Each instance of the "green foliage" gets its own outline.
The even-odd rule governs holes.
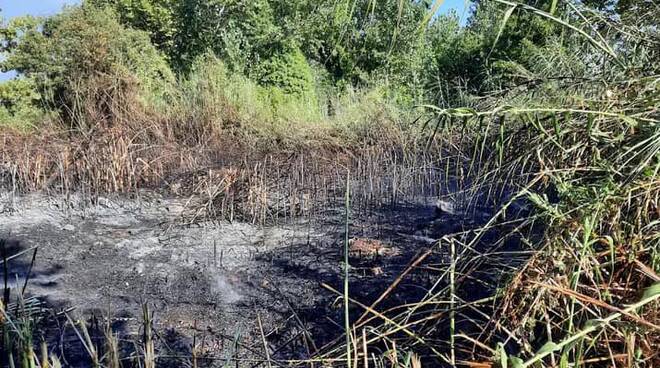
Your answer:
[[[224,62],[210,52],[195,60],[186,78],[179,80],[177,97],[167,109],[169,121],[176,121],[190,127],[184,131],[203,129],[207,131],[223,131],[230,134],[237,134],[246,142],[255,141],[276,143],[279,147],[298,144],[313,139],[339,138],[342,142],[359,144],[366,142],[377,144],[388,137],[395,137],[414,120],[415,114],[409,110],[399,108],[389,89],[384,87],[358,91],[349,89],[338,95],[324,94],[322,100],[329,110],[322,109],[317,99],[287,91],[288,83],[263,85],[239,73],[230,71]],[[323,81],[308,81],[307,92],[315,97],[312,82],[319,84]]]
[[[460,29],[458,17],[454,14],[437,17],[426,33],[427,42],[430,49],[426,57],[425,68],[428,74],[424,87],[428,96],[436,103],[444,104],[455,102],[457,92],[453,89],[468,84],[472,84],[472,80],[479,77],[483,63],[481,60],[483,47],[480,37],[467,29]],[[448,90],[451,85],[452,91]]]
[[[90,119],[111,119],[134,103],[147,104],[163,99],[169,91],[169,84],[175,80],[164,58],[152,45],[146,33],[125,28],[119,24],[115,15],[110,9],[83,6],[67,10],[61,14],[47,19],[42,23],[33,18],[19,18],[12,21],[3,31],[4,59],[1,64],[3,70],[15,70],[35,82],[43,106],[60,111],[67,122],[75,126],[94,124]]]
[[[40,96],[36,91],[36,87],[33,80],[25,78],[21,78],[8,81],[4,83],[0,84],[0,105],[10,113],[16,113],[21,107],[25,106],[36,107]]]
[[[315,95],[314,78],[312,74],[312,70],[304,55],[298,47],[294,46],[283,49],[275,53],[269,58],[263,61],[258,67],[256,74],[258,75],[257,79],[261,85],[278,87],[286,94],[303,99],[316,100]]]
[[[122,23],[128,24],[137,29],[146,31],[150,36],[151,40],[155,46],[162,50],[168,55],[173,55],[176,45],[175,39],[178,19],[175,5],[179,2],[176,0],[142,0],[138,1],[130,0],[87,0],[88,4],[95,5],[101,7],[109,6],[114,7]]]
[[[366,85],[376,75],[379,79],[386,75],[395,79],[397,82],[412,86],[418,78],[416,74],[421,72],[425,43],[419,28],[427,13],[429,6],[427,1],[400,1],[396,0],[378,1],[361,0],[363,1],[340,1],[326,11],[327,15],[321,12],[319,17],[324,26],[320,27],[318,37],[321,41],[317,56],[333,75],[336,80],[356,86]]]
[[[212,54],[203,54],[192,64],[190,73],[178,83],[178,93],[175,102],[170,108],[170,114],[176,117],[186,116],[190,121],[201,122],[222,128],[234,125],[240,125],[244,122],[253,121],[266,121],[272,117],[262,98],[262,93],[258,85],[239,73],[231,73],[223,61]]]
[[[476,3],[467,26],[463,29],[458,28],[456,19],[450,16],[441,18],[432,25],[431,39],[433,63],[430,68],[436,76],[433,85],[440,93],[436,95],[439,101],[450,105],[459,101],[464,102],[461,95],[463,91],[478,95],[494,89],[509,87],[521,81],[517,76],[521,70],[526,70],[536,62],[539,48],[543,48],[550,39],[557,40],[561,33],[561,27],[552,21],[526,12],[517,7],[512,9],[495,0],[481,0]],[[528,1],[527,3],[549,10],[551,1]]]
[[[280,34],[270,2],[265,0],[254,1],[236,0],[146,0],[142,1],[120,0],[89,0],[90,5],[108,5],[114,8],[120,16],[121,22],[134,28],[145,31],[150,35],[154,45],[166,54],[175,70],[185,73],[189,71],[196,59],[207,52],[211,52],[227,60],[231,68],[242,72],[257,59],[260,52],[268,51],[269,45],[279,38]]]
[[[17,78],[0,84],[0,125],[23,129],[33,128],[34,124],[47,120],[47,115],[40,105],[40,95],[37,91],[36,84],[33,79],[25,78]]]
[[[468,25],[462,28],[455,14],[429,16],[433,1],[371,0],[314,1],[310,0],[86,0],[83,5],[45,20],[27,17],[15,19],[2,28],[3,70],[14,69],[31,79],[40,99],[36,105],[63,112],[69,122],[114,116],[139,102],[143,106],[165,106],[184,92],[175,90],[175,79],[191,81],[208,72],[200,60],[215,60],[210,64],[222,64],[224,82],[214,85],[210,95],[233,95],[236,88],[247,94],[267,121],[278,120],[295,105],[306,111],[305,116],[314,121],[335,114],[342,94],[351,95],[356,91],[377,91],[389,103],[408,110],[419,103],[474,106],[483,95],[530,83],[551,71],[557,76],[584,75],[588,69],[570,47],[586,47],[588,42],[566,38],[565,28],[550,19],[537,16],[520,5],[515,6],[495,0],[482,0],[475,3]],[[563,3],[547,0],[531,0],[520,4],[536,6],[568,21],[580,18]],[[613,6],[602,3],[603,14],[628,14],[635,9],[647,9],[645,1],[633,1]],[[560,88],[547,84],[545,92],[559,96]],[[178,88],[190,92],[190,86],[179,83]],[[83,118],[90,109],[100,113]],[[643,56],[651,61],[655,53]]]
[[[263,86],[237,72],[231,72],[224,62],[210,52],[199,57],[193,64],[187,77],[179,81],[177,98],[168,109],[172,120],[183,119],[195,125],[204,125],[211,129],[220,130],[224,129],[237,130],[254,133],[254,136],[290,140],[299,132],[292,132],[291,129],[302,124],[315,124],[321,121],[316,101],[287,93],[277,85]]]
[[[332,102],[336,110],[330,120],[332,125],[346,141],[362,144],[385,144],[388,138],[396,137],[397,133],[410,127],[409,123],[418,115],[410,110],[400,108],[396,100],[388,96],[388,89],[382,87],[359,91],[348,90]]]
[[[139,2],[124,0],[92,0],[96,4],[111,4],[120,14],[121,21],[133,27],[147,31],[158,48],[165,52],[176,70],[188,72],[197,56],[210,52],[223,59],[231,70],[262,79],[264,73],[255,73],[255,68],[273,68],[267,65],[273,63],[287,68],[297,58],[302,60],[291,45],[298,45],[299,51],[307,60],[325,68],[335,84],[343,86],[364,86],[373,81],[388,79],[395,85],[404,85],[408,95],[417,97],[423,94],[420,87],[425,79],[424,56],[430,51],[418,29],[429,8],[428,2],[392,0],[382,1],[363,0],[359,1],[263,0],[251,1],[239,0],[152,0]],[[286,61],[288,53],[296,57]],[[270,80],[264,85],[272,85]]]
[[[30,77],[14,79],[0,83],[0,125],[23,129],[30,128],[47,119],[47,113],[42,109],[41,98],[36,79]],[[0,27],[0,52],[6,56],[9,51],[18,47],[18,37],[33,38],[39,33],[38,27],[42,21],[38,18],[28,16],[15,19],[5,26]],[[29,45],[32,56],[20,55],[15,60],[25,65],[36,66],[44,63],[48,57],[43,51],[44,44]],[[0,69],[4,72],[13,69],[7,60],[0,62]]]

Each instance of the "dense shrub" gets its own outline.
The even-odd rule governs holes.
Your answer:
[[[167,95],[174,77],[161,54],[153,47],[146,33],[125,28],[119,24],[115,15],[110,9],[83,6],[70,9],[43,22],[26,22],[21,19],[12,21],[5,32],[6,58],[2,63],[3,70],[15,70],[34,81],[43,106],[59,112],[64,121],[74,128],[83,128],[95,125],[100,121],[113,121],[121,118],[125,112],[157,103]]]
[[[0,125],[23,129],[33,128],[36,123],[42,122],[47,120],[48,116],[40,104],[41,97],[37,90],[37,86],[33,79],[27,78],[18,78],[0,84]]]
[[[258,79],[261,84],[265,86],[275,86],[280,88],[284,93],[301,98],[313,98],[314,90],[314,79],[312,74],[312,70],[303,54],[298,47],[292,46],[277,52],[271,57],[263,62],[259,67],[258,74]]]

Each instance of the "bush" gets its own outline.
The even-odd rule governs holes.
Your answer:
[[[305,57],[298,47],[290,47],[277,52],[259,66],[258,79],[261,84],[267,86],[275,86],[281,88],[285,93],[304,98],[314,94],[314,80],[311,69]]]
[[[260,85],[249,78],[236,72],[231,72],[224,62],[209,52],[194,62],[188,75],[179,81],[177,99],[168,109],[167,121],[174,121],[186,127],[178,131],[189,132],[179,139],[187,141],[196,137],[218,136],[221,131],[231,135],[239,135],[243,143],[258,142],[264,148],[271,144],[277,145],[281,148],[303,144],[313,141],[333,141],[337,137],[342,143],[355,144],[362,142],[395,142],[414,119],[414,111],[399,107],[396,92],[385,87],[378,87],[362,90],[346,89],[340,93],[335,92],[326,80],[309,80],[305,77],[290,83],[285,83],[284,73],[274,73],[282,84]],[[316,89],[323,94],[323,102],[328,108],[321,111]],[[290,87],[305,85],[295,94]]]
[[[191,72],[179,82],[177,100],[170,109],[170,119],[179,119],[183,118],[190,124],[201,124],[212,130],[232,129],[235,134],[240,129],[245,133],[263,138],[279,140],[291,135],[291,127],[306,123],[313,125],[322,120],[316,99],[309,96],[315,96],[313,81],[306,80],[305,92],[298,94],[289,93],[286,88],[276,85],[260,85],[238,72],[230,72],[225,63],[213,54],[209,53],[196,59],[191,68]]]
[[[42,104],[59,112],[64,121],[74,128],[87,128],[101,121],[117,121],[127,117],[126,113],[161,103],[170,91],[174,77],[162,55],[155,49],[146,33],[125,28],[118,23],[116,16],[110,9],[86,6],[70,9],[41,23],[22,19],[12,21],[4,32],[7,56],[2,63],[3,70],[15,70],[36,82]]]
[[[37,124],[48,119],[48,115],[40,105],[40,96],[37,91],[35,81],[29,78],[17,78],[0,84],[0,125],[21,129],[27,129],[35,127]]]
[[[260,64],[255,74],[259,83],[266,88],[265,93],[276,116],[287,118],[284,114],[295,112],[300,115],[295,117],[311,119],[318,118],[319,109],[318,104],[318,98],[316,94],[315,80],[311,66],[301,51],[297,46],[287,46],[274,53],[271,57]]]

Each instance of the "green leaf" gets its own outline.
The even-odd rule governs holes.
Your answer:
[[[496,350],[499,356],[499,359],[501,368],[508,368],[508,357],[506,352],[502,343],[498,343],[497,346],[497,350]]]
[[[623,115],[620,115],[621,119],[631,127],[633,128],[638,126],[639,124],[639,122],[635,119],[632,117],[625,115],[621,114]]]
[[[548,341],[541,347],[537,353],[538,354],[548,353],[553,352],[559,350],[559,346],[553,342],[552,341]]]
[[[514,368],[520,368],[524,367],[524,363],[522,359],[514,356],[513,356],[509,358],[509,362],[511,363],[511,367]]]
[[[487,59],[491,57],[490,56],[494,50],[501,36],[502,35],[506,25],[513,12],[517,7],[517,4],[512,6],[505,12],[502,22],[502,23],[497,34],[492,47],[487,57]]]
[[[599,326],[601,322],[599,320],[591,319],[589,320],[587,320],[584,325],[584,329],[586,329],[594,327]]]
[[[658,295],[660,295],[660,282],[654,284],[645,290],[645,291],[643,295],[643,299],[649,299],[654,297]]]
[[[447,109],[447,113],[450,114],[466,114],[477,115],[477,111],[475,109],[466,107],[462,107],[458,108],[451,108]]]
[[[560,365],[559,363],[560,368],[567,368],[569,367],[568,354],[569,353],[565,352],[561,355],[560,361]]]

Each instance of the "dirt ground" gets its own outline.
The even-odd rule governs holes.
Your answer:
[[[321,286],[322,282],[340,290],[341,284],[345,216],[343,208],[329,208],[321,215],[309,216],[279,224],[264,225],[236,222],[199,222],[188,225],[185,220],[186,198],[166,198],[154,193],[145,193],[138,198],[100,198],[94,205],[75,197],[50,197],[36,194],[20,197],[2,196],[0,203],[0,237],[9,239],[8,255],[25,253],[11,260],[9,279],[21,287],[29,270],[34,247],[38,248],[27,286],[28,293],[35,296],[47,306],[79,318],[88,318],[93,314],[102,319],[107,317],[127,343],[140,333],[142,306],[146,302],[153,314],[161,353],[183,361],[189,358],[192,337],[203,340],[202,349],[208,358],[220,361],[230,358],[247,362],[264,358],[263,347],[257,317],[262,320],[264,333],[273,357],[302,358],[341,335],[342,313],[336,296]],[[460,230],[461,225],[451,219],[434,223],[434,208],[430,199],[413,203],[372,208],[355,213],[350,224],[351,236],[375,239],[397,250],[383,255],[351,254],[351,295],[366,303],[376,298],[421,250],[427,248],[429,236]],[[76,344],[77,337],[59,323],[50,323],[51,335],[59,335],[58,347],[71,362],[81,359],[82,352],[66,348]],[[424,291],[419,279],[405,281],[390,298],[404,300]]]

